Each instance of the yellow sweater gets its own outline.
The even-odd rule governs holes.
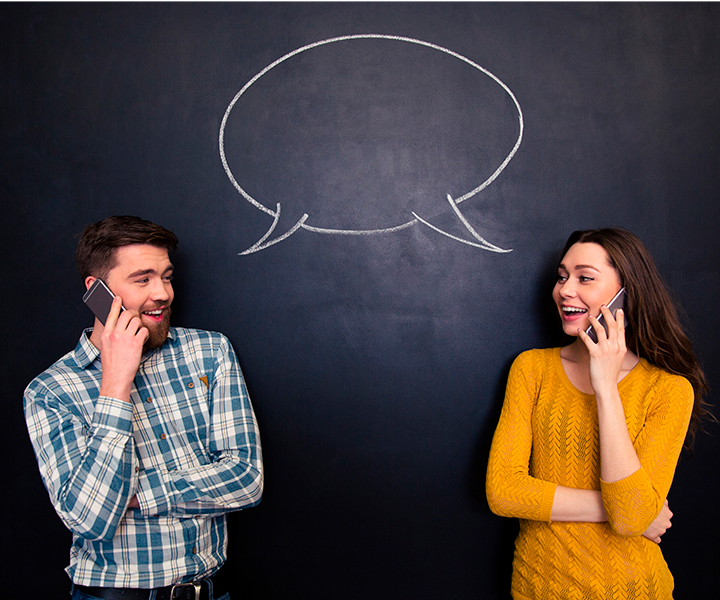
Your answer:
[[[618,384],[628,428],[642,467],[625,479],[611,483],[601,482],[596,397],[579,392],[570,382],[562,366],[559,348],[524,352],[513,362],[508,381],[505,400],[490,452],[486,483],[489,506],[496,515],[520,518],[520,532],[516,541],[511,589],[514,600],[541,599],[665,600],[671,598],[674,582],[659,546],[641,535],[661,510],[668,493],[693,406],[693,388],[685,378],[667,373],[643,360]],[[556,485],[601,491],[609,523],[550,522]]]

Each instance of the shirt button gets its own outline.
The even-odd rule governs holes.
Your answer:
[[[191,382],[188,384],[188,388],[192,389],[193,387],[194,389],[194,384],[195,383]]]
[[[166,439],[166,435],[164,433],[160,435],[160,438],[164,440]]]
[[[154,400],[150,397],[145,400],[149,403],[150,403]]]
[[[197,554],[197,550],[194,546],[192,549],[192,553],[195,554]]]
[[[139,467],[137,466],[136,465],[135,470],[136,473],[139,472]]]

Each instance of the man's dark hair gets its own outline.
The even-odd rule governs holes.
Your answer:
[[[178,244],[178,240],[174,233],[152,222],[133,216],[113,216],[86,227],[81,235],[76,254],[76,261],[79,272],[83,280],[90,276],[101,278],[106,278],[109,272],[116,265],[116,250],[121,247],[134,244],[146,244],[167,249],[168,253],[174,252]]]

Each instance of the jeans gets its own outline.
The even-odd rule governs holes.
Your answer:
[[[95,596],[89,595],[84,593],[77,589],[76,590],[73,585],[71,600],[100,600]],[[215,597],[211,594],[210,600],[231,600],[229,592],[219,597]],[[149,598],[149,600],[155,600],[156,591],[151,591]]]

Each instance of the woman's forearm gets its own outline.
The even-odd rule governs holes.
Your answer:
[[[606,394],[596,394],[598,411],[600,446],[600,463],[601,479],[609,484],[627,478],[641,468],[641,464],[629,434],[623,407],[619,393],[617,389]]]
[[[606,522],[607,518],[600,491],[570,488],[562,486],[557,486],[551,513],[551,520],[559,522]]]

